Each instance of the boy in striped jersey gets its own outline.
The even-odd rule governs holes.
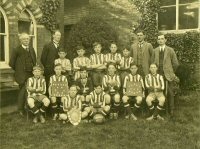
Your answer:
[[[70,80],[71,70],[71,65],[70,60],[66,58],[67,53],[65,53],[67,52],[63,50],[65,49],[60,49],[58,53],[59,57],[57,60],[56,58],[54,64],[56,65],[57,64],[61,64],[62,68],[62,74],[66,76],[68,79],[69,80]]]
[[[134,120],[137,120],[137,116],[136,118],[135,114],[139,109],[140,108],[144,94],[144,83],[142,78],[137,72],[138,68],[136,64],[132,63],[130,66],[130,69],[131,73],[125,77],[123,88],[123,93],[124,95],[122,99],[124,105],[125,111],[128,114],[124,117],[126,118],[130,118]],[[143,95],[139,96],[140,95],[136,96],[128,96],[126,95],[126,91],[127,83],[128,81],[133,82],[140,82],[141,86],[142,86],[143,94]],[[131,109],[130,104],[132,104],[134,101],[133,112]]]
[[[117,65],[119,65],[119,64],[121,60],[121,54],[119,53],[117,53],[117,46],[115,42],[112,42],[110,46],[110,53],[109,53],[105,55],[106,61],[106,63],[111,63],[111,62]]]
[[[93,45],[93,46],[95,53],[90,56],[90,58],[91,66],[90,66],[92,69],[92,80],[94,85],[100,84],[102,83],[102,79],[104,74],[104,70],[106,69],[105,57],[104,54],[101,53],[101,51],[102,47],[100,43],[96,42]]]
[[[150,117],[147,118],[147,120],[154,120],[152,119],[157,118],[163,120],[164,120],[164,118],[160,116],[160,112],[164,109],[163,108],[165,101],[165,97],[163,93],[165,87],[164,82],[163,76],[157,73],[157,71],[158,69],[156,64],[151,64],[150,67],[150,74],[148,74],[145,78],[145,85],[148,90],[148,94],[149,93],[146,99],[146,102],[149,108],[150,112]],[[152,102],[157,99],[158,100],[158,104],[156,108],[154,110],[154,104],[153,106]]]
[[[108,114],[110,110],[110,95],[105,93],[102,88],[101,84],[96,84],[94,87],[94,91],[91,92],[89,96],[88,94],[86,97],[86,100],[90,102],[90,106],[85,108],[85,110],[83,114],[84,116],[85,117],[90,116],[88,117],[93,118],[94,115],[98,113],[99,113],[106,117]]]
[[[49,96],[51,100],[52,109],[53,115],[53,120],[55,120],[59,117],[59,113],[62,112],[62,106],[63,106],[61,101],[65,98],[65,96],[61,97],[58,97],[52,96],[52,84],[55,82],[65,82],[67,85],[68,83],[67,77],[61,74],[62,70],[62,65],[60,64],[56,64],[54,68],[55,73],[56,74],[50,77],[49,90]]]
[[[38,119],[40,119],[41,123],[44,123],[45,121],[43,114],[46,110],[46,109],[49,105],[50,104],[50,100],[45,96],[46,90],[46,83],[44,77],[42,77],[42,71],[43,71],[41,67],[39,66],[34,66],[33,69],[33,74],[34,76],[28,79],[27,84],[27,90],[28,94],[27,103],[34,115],[34,117],[33,122],[36,123],[38,122]]]
[[[77,49],[78,58],[77,56],[73,61],[73,68],[75,72],[74,80],[76,81],[79,77],[80,79],[80,71],[81,67],[84,67],[89,68],[90,66],[90,59],[84,56],[85,52],[85,50],[83,46],[78,46]]]
[[[81,104],[83,96],[77,94],[78,92],[77,86],[76,85],[72,85],[69,90],[69,94],[64,98],[63,97],[61,101],[63,105],[63,112],[61,113],[59,118],[60,118],[61,121],[62,119],[64,124],[68,119],[67,112],[71,110],[72,108],[76,108],[80,110],[80,112],[82,108],[82,104]]]
[[[116,74],[116,67],[114,63],[108,63],[107,68],[108,74],[106,75],[104,75],[102,84],[104,91],[110,95],[111,97],[111,104],[112,108],[111,108],[112,110],[110,114],[110,119],[117,119],[118,117],[119,110],[120,106],[120,97],[119,90],[121,86],[120,79],[119,75]]]
[[[130,57],[130,50],[128,48],[124,48],[123,51],[123,55],[120,62],[120,72],[121,82],[123,85],[125,77],[129,74],[130,70],[129,71],[131,63],[133,63],[133,59],[134,58]]]

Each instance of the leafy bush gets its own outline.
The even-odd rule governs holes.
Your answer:
[[[68,54],[69,56],[70,54],[70,59],[76,57],[76,47],[80,45],[82,45],[85,47],[86,51],[86,55],[91,55],[89,54],[93,53],[93,49],[92,44],[95,42],[100,42],[102,45],[102,50],[105,54],[106,51],[108,51],[110,42],[113,41],[118,42],[118,36],[116,31],[107,23],[102,19],[104,18],[97,17],[93,17],[89,16],[87,17],[82,19],[80,22],[73,26],[69,34],[69,37],[66,42],[67,42],[65,48],[69,51]]]

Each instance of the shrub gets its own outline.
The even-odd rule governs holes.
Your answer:
[[[110,42],[113,41],[118,42],[118,36],[116,31],[107,23],[101,18],[99,17],[93,17],[89,16],[87,17],[82,19],[80,22],[73,26],[69,34],[69,37],[66,42],[66,47],[65,47],[69,52],[70,58],[72,58],[76,57],[76,47],[80,45],[82,45],[85,47],[86,51],[86,55],[91,55],[89,54],[93,53],[93,49],[92,44],[95,42],[100,42],[102,45],[102,52],[104,52],[108,51]]]

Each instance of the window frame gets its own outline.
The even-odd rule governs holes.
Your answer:
[[[0,33],[0,35],[3,35],[4,37],[4,46],[5,44],[4,49],[5,57],[5,61],[0,61],[0,69],[5,68],[10,68],[8,62],[9,64],[9,27],[8,16],[7,18],[6,13],[4,9],[0,6],[0,10],[3,16],[5,24],[5,33]]]
[[[175,5],[176,9],[176,29],[174,30],[160,30],[158,31],[171,33],[174,32],[172,33],[176,32],[179,33],[183,33],[185,32],[194,30],[195,31],[200,31],[200,7],[198,9],[199,14],[198,17],[198,26],[197,28],[189,29],[179,29],[179,6],[186,6],[192,3],[187,2],[189,3],[180,4],[179,1],[181,0],[176,0],[176,4],[174,5],[161,6],[161,8],[165,8],[174,7]],[[157,28],[159,23],[158,21],[158,18],[159,14],[157,14]],[[194,3],[197,4],[200,6],[200,1],[200,0],[197,0],[199,1]]]

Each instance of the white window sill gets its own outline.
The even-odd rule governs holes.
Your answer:
[[[7,69],[12,68],[5,62],[0,62],[0,69]]]
[[[173,33],[177,34],[184,33],[190,31],[195,31],[200,32],[200,29],[183,29],[181,30],[160,30],[160,32],[165,33]]]

